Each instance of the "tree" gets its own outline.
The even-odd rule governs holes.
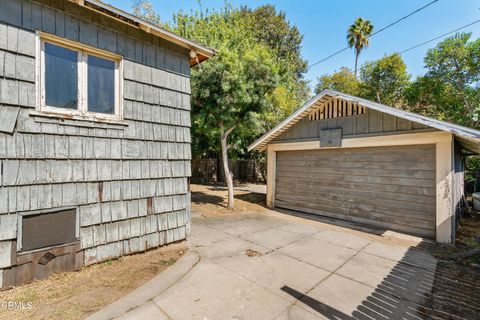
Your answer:
[[[132,10],[134,15],[139,17],[155,25],[161,25],[161,21],[160,17],[155,11],[153,7],[153,6],[149,0],[132,0]]]
[[[354,48],[355,52],[355,67],[354,72],[357,77],[357,73],[358,59],[360,54],[364,48],[368,47],[369,43],[369,37],[373,31],[374,27],[369,20],[365,20],[359,16],[355,21],[347,30],[347,41],[350,48]]]
[[[245,19],[247,28],[249,28],[256,40],[265,44],[275,52],[275,58],[280,61],[288,62],[281,66],[282,68],[281,72],[289,72],[293,70],[292,74],[298,79],[302,79],[307,67],[307,62],[301,57],[301,45],[303,40],[303,36],[296,26],[292,26],[287,20],[285,11],[276,11],[275,5],[264,5],[253,9],[244,6],[240,8],[239,15],[239,19]]]
[[[480,39],[470,41],[471,33],[460,33],[444,40],[428,51],[424,60],[427,71],[424,77],[420,77],[407,88],[405,95],[409,108],[414,111],[448,121],[475,128],[480,128],[480,85]]]
[[[238,11],[227,5],[220,11],[206,13],[199,11],[188,14],[180,12],[175,15],[174,23],[168,27],[179,34],[196,40],[216,49],[218,54],[214,59],[202,63],[198,68],[192,69],[191,81],[192,85],[192,129],[195,139],[203,140],[202,144],[214,145],[221,153],[226,182],[229,190],[228,207],[234,208],[233,185],[233,178],[228,165],[229,153],[230,149],[239,149],[246,145],[245,139],[260,134],[262,117],[267,111],[272,109],[270,98],[279,85],[280,69],[275,53],[264,43],[256,38],[247,24],[248,20],[241,18]]]
[[[330,89],[353,95],[359,95],[360,81],[356,77],[354,73],[348,68],[344,67],[330,75],[329,74],[325,74],[321,76],[317,79],[318,82],[315,88],[316,95],[325,89]]]
[[[471,121],[461,121],[466,124],[475,127],[479,127],[480,97],[480,88],[479,84],[480,78],[480,39],[470,42],[471,33],[461,33],[448,38],[441,42],[434,48],[429,50],[425,58],[425,66],[428,70],[426,77],[441,82],[444,86],[444,90],[449,90],[453,96],[462,102],[465,115]]]
[[[250,124],[255,123],[257,117],[266,109],[269,102],[266,97],[275,87],[276,82],[274,67],[268,52],[265,48],[256,47],[248,50],[241,56],[234,52],[222,49],[219,53],[219,57],[212,63],[207,63],[192,75],[192,99],[197,130],[210,132],[214,131],[218,132],[225,178],[229,191],[228,208],[234,208],[233,187],[233,178],[228,165],[228,137],[236,128],[245,129],[255,127]]]
[[[387,55],[382,58],[375,61],[365,63],[361,70],[362,90],[361,96],[371,100],[375,100],[380,103],[399,107],[402,103],[402,99],[404,91],[409,82],[410,76],[407,72],[407,68],[400,55],[398,53],[390,55]]]
[[[252,9],[245,6],[240,8],[234,19],[240,19],[253,36],[255,40],[266,45],[270,50],[273,58],[277,64],[280,81],[272,94],[267,97],[270,101],[269,107],[265,112],[260,115],[259,124],[262,128],[262,133],[271,129],[282,120],[288,116],[304,101],[308,98],[310,93],[307,81],[303,80],[303,75],[306,71],[307,67],[307,62],[302,58],[301,51],[301,45],[303,40],[303,36],[296,26],[290,24],[287,19],[285,11],[277,11],[273,5],[265,5]],[[250,135],[250,143],[254,137]]]

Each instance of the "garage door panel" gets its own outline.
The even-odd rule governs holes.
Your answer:
[[[427,187],[432,187],[433,179],[418,179],[410,178],[388,177],[380,177],[364,175],[365,176],[347,175],[343,175],[331,173],[321,173],[309,172],[309,178],[311,179],[333,181],[357,182],[362,183],[367,183],[385,185],[391,185]],[[286,180],[295,179],[300,176],[301,172],[294,172],[277,170],[277,178],[280,179],[282,178]]]
[[[405,161],[401,162],[387,161],[354,161],[356,162],[350,161],[336,161],[335,168],[341,169],[343,168],[356,169],[354,168],[369,169],[392,170],[424,170],[431,171],[431,161],[424,162],[414,161]],[[287,166],[291,165],[303,167],[318,167],[318,161],[314,160],[300,160],[296,161],[292,160],[288,160],[286,161],[282,159],[278,160],[278,166]]]
[[[319,185],[337,187],[345,187],[349,189],[364,190],[373,190],[377,192],[392,192],[410,195],[423,195],[429,197],[436,194],[436,189],[431,186],[418,186],[395,184],[397,185],[370,182],[363,179],[348,179],[351,180],[359,180],[357,181],[344,181],[347,180],[341,177],[335,180],[327,179],[322,175],[311,175],[308,177],[299,176],[299,173],[294,177],[282,174],[276,178],[286,181],[279,186],[285,185],[286,187],[293,186],[296,188],[300,188],[305,187],[312,188]],[[423,183],[427,185],[429,183]]]
[[[409,226],[409,230],[417,230],[418,232],[423,234],[424,230],[428,232],[432,230],[434,223],[429,221],[416,219],[397,215],[393,215],[388,219],[383,219],[385,218],[384,214],[375,212],[369,213],[368,215],[363,211],[361,209],[353,215],[351,211],[344,208],[339,208],[332,214],[332,207],[317,205],[311,205],[304,208],[310,211],[301,210],[307,212],[319,213],[323,216],[325,212],[330,214],[326,216],[336,217],[334,216],[338,214],[340,219],[354,221],[360,221],[373,226],[398,225],[394,230],[398,230],[405,226]],[[281,207],[282,208],[292,209],[298,211],[297,207],[290,202],[286,201]]]
[[[332,213],[331,209],[322,211],[317,208],[302,208],[302,212],[318,215],[349,221],[356,222],[382,228],[387,228],[400,231],[411,234],[417,235],[422,237],[431,238],[435,238],[435,231],[429,228],[419,228],[413,227],[409,225],[404,225],[396,223],[392,223],[383,221],[378,221],[350,215],[346,214],[338,213]],[[290,210],[299,211],[298,206],[291,204],[287,202],[280,202],[278,207]]]
[[[294,196],[287,194],[280,194],[277,199],[281,201],[295,203],[301,206],[303,202],[308,202],[309,205],[320,206],[324,205],[333,208],[342,208],[348,210],[348,214],[360,214],[366,217],[370,213],[376,217],[380,214],[384,217],[384,220],[388,220],[393,216],[404,216],[410,218],[428,221],[434,221],[433,217],[424,215],[425,211],[413,210],[397,207],[398,208],[384,206],[377,203],[373,203],[369,204],[361,203],[352,199],[342,199],[339,197],[335,197],[322,195],[321,197],[314,198],[310,195]]]
[[[309,154],[307,151],[296,151],[302,154],[302,161],[324,161],[328,162],[345,161],[350,161],[353,159],[350,157],[354,156],[356,161],[377,162],[419,162],[421,163],[430,162],[435,159],[435,156],[421,151],[412,153],[412,152],[399,153],[394,151],[390,154],[356,154],[352,153],[346,154],[341,154],[335,155],[335,153],[331,152],[327,155],[322,154],[322,155]],[[286,162],[291,161],[295,161],[295,156],[291,155],[289,156],[285,156],[280,160]],[[434,152],[434,149],[431,150]]]
[[[361,202],[368,199],[370,203],[380,205],[386,208],[395,208],[402,207],[411,210],[431,211],[436,209],[436,205],[434,200],[427,196],[419,196],[380,192],[365,190],[356,190],[354,194],[347,194],[351,192],[350,189],[322,186],[314,189],[306,187],[297,187],[296,189],[304,195],[311,197],[320,196],[328,198],[326,199],[349,201],[347,200]],[[277,189],[278,198],[282,195],[287,195],[291,193],[289,189],[282,186]]]
[[[424,191],[430,191],[420,194],[417,192],[419,188],[411,188],[411,190],[401,190],[401,188],[395,188],[391,186],[368,184],[370,185],[336,182],[332,183],[327,186],[322,184],[314,184],[310,181],[303,179],[304,183],[295,185],[295,188],[302,192],[311,192],[317,194],[326,194],[330,192],[338,194],[350,193],[352,188],[354,188],[357,195],[364,197],[371,197],[388,200],[409,201],[416,203],[435,205],[435,199],[431,196],[434,195],[434,190],[429,189]],[[291,188],[284,185],[277,186],[277,193],[285,192],[290,193]],[[411,191],[411,193],[402,192],[400,191]]]
[[[412,178],[413,179],[428,179],[435,180],[436,177],[434,172],[430,170],[413,170],[411,169],[407,170],[403,169],[399,171],[398,169],[370,169],[366,170],[363,168],[339,168],[326,166],[322,167],[312,165],[304,166],[293,163],[281,164],[278,167],[283,174],[291,173],[291,176],[296,176],[298,172],[302,172],[308,169],[310,173],[319,174],[337,174],[355,176],[364,176],[387,177]]]
[[[344,148],[340,149],[334,148],[325,148],[321,150],[323,154],[319,155],[310,152],[313,151],[311,150],[296,151],[302,153],[307,156],[317,156],[321,157],[332,156],[343,156],[356,155],[354,156],[363,155],[380,155],[384,156],[393,155],[402,155],[409,154],[416,155],[423,154],[431,156],[433,155],[431,153],[435,151],[435,144],[426,144],[424,145],[414,145],[412,149],[412,145],[406,146],[376,147],[350,148]],[[291,157],[295,157],[295,154],[285,154],[285,158]],[[390,150],[388,154],[387,154],[381,149],[389,148]],[[341,153],[337,152],[342,149]],[[384,137],[387,139],[389,137]],[[312,150],[314,151],[319,151],[317,150]]]
[[[275,194],[275,206],[323,214],[328,211],[330,217],[337,214],[339,218],[355,221],[361,220],[372,225],[390,227],[394,229],[421,235],[434,235],[436,203],[435,164],[435,145],[340,149],[297,151],[283,151],[277,153],[277,160]],[[350,167],[345,164],[356,164]],[[366,164],[364,168],[358,164]]]
[[[326,182],[329,187],[336,187],[349,189],[362,190],[369,190],[377,192],[383,192],[403,194],[408,196],[413,195],[418,195],[428,197],[436,195],[436,191],[434,188],[426,187],[422,188],[418,187],[405,186],[387,185],[376,184],[362,183],[339,181],[316,179],[314,180],[306,178],[296,178],[296,188],[306,187],[310,188],[316,185],[320,184],[324,186]],[[276,187],[280,189],[282,185]],[[284,187],[290,188],[288,185]]]

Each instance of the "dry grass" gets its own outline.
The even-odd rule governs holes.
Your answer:
[[[0,302],[11,301],[27,303],[31,302],[33,306],[30,310],[26,309],[20,310],[0,310],[0,320],[29,319],[82,319],[88,315],[115,301],[160,273],[176,262],[187,250],[186,242],[182,242],[142,253],[123,257],[116,260],[108,261],[84,268],[77,272],[62,273],[56,274],[47,279],[35,282],[31,284],[5,291],[0,293]]]

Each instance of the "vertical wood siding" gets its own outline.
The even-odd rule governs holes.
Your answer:
[[[190,225],[188,179],[191,173],[190,124],[190,71],[187,50],[66,1],[42,1],[2,0],[0,12],[0,110],[19,109],[18,118],[12,134],[0,133],[0,248],[13,248],[17,237],[17,215],[66,207],[78,207],[81,246],[85,251],[85,264],[89,264],[183,239],[188,235]],[[40,30],[122,55],[124,59],[124,117],[127,126],[70,120],[61,120],[31,116],[30,112],[35,109],[35,30]],[[2,249],[0,253],[0,269],[14,265],[15,261]],[[3,123],[0,128],[11,125]]]
[[[352,137],[362,135],[383,135],[391,133],[399,134],[403,132],[410,133],[414,131],[424,130],[429,130],[429,127],[403,119],[366,108],[365,114],[357,115],[353,115],[336,118],[326,119],[311,119],[308,115],[291,127],[274,140],[283,142],[314,139],[319,138],[320,130],[335,129],[342,129],[342,133],[343,137]]]

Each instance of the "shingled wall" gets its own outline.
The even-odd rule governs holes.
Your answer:
[[[0,12],[0,264],[0,287],[31,281],[36,274],[18,277],[19,270],[26,270],[32,262],[21,258],[21,252],[17,253],[17,241],[21,234],[21,216],[63,208],[77,208],[79,245],[80,249],[73,253],[83,258],[81,264],[86,265],[184,239],[189,232],[190,218],[188,179],[191,173],[190,124],[190,69],[186,50],[132,27],[66,1],[2,0]],[[52,118],[35,115],[36,100],[35,71],[35,43],[37,30],[49,33],[115,53],[124,56],[123,93],[124,124],[104,123]]]

